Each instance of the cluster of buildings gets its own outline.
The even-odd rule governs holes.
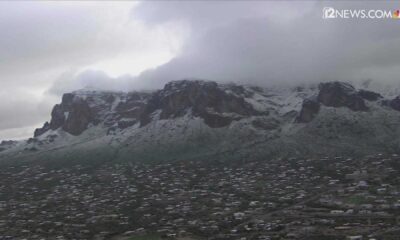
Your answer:
[[[377,155],[358,159],[346,158],[286,159],[240,162],[186,161],[153,164],[117,163],[108,163],[92,165],[76,165],[57,167],[40,164],[11,165],[0,167],[0,239],[133,239],[137,236],[156,236],[162,239],[257,239],[262,240],[285,239],[392,239],[400,235],[400,157]]]

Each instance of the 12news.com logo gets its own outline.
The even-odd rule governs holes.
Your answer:
[[[334,19],[338,18],[347,19],[357,18],[364,19],[400,19],[400,10],[396,10],[392,11],[389,10],[373,9],[368,10],[364,9],[337,9],[330,7],[324,7],[323,10],[323,19]]]

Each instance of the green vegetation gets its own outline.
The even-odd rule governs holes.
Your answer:
[[[348,203],[353,204],[359,205],[362,204],[368,203],[368,202],[365,198],[364,196],[352,196],[348,198],[347,201]]]

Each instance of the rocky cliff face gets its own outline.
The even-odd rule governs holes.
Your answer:
[[[389,101],[389,103],[390,107],[394,109],[395,110],[400,111],[400,96],[397,97]]]
[[[255,116],[264,114],[254,109],[251,104],[247,103],[244,99],[245,90],[243,87],[234,85],[222,87],[215,82],[182,80],[169,83],[161,90],[149,94],[143,93],[111,93],[77,92],[64,94],[62,98],[62,102],[54,107],[51,114],[51,121],[45,123],[43,127],[35,130],[35,137],[39,136],[50,130],[61,129],[73,135],[78,135],[87,129],[89,125],[96,125],[100,123],[104,124],[110,130],[126,128],[138,123],[143,127],[152,121],[152,117],[159,111],[159,119],[172,119],[181,117],[189,113],[194,117],[201,117],[208,126],[217,128],[229,125],[232,121],[251,116]]]
[[[137,123],[141,128],[153,121],[155,117],[160,120],[180,118],[188,114],[203,119],[204,123],[212,128],[219,128],[228,126],[234,121],[251,117],[269,116],[271,109],[279,110],[279,105],[273,104],[269,108],[259,109],[252,99],[255,95],[262,93],[263,99],[257,99],[264,104],[272,101],[265,97],[267,93],[261,88],[240,86],[232,84],[228,85],[219,85],[215,82],[209,81],[195,81],[183,80],[167,83],[163,89],[150,93],[133,92],[129,93],[98,92],[82,91],[64,94],[61,103],[56,105],[52,110],[50,122],[46,122],[43,127],[35,130],[34,137],[38,137],[49,130],[61,129],[73,135],[79,135],[91,126],[102,124],[110,130],[129,128]],[[296,123],[309,123],[317,116],[322,106],[337,108],[347,108],[353,111],[369,111],[366,101],[381,101],[381,105],[385,105],[400,112],[400,97],[390,100],[386,100],[378,93],[366,90],[356,90],[352,85],[342,82],[328,82],[319,84],[318,90],[312,94],[304,97],[302,105],[295,119]],[[253,122],[255,126],[271,125],[258,119]],[[301,94],[304,89],[296,87],[293,91]],[[279,122],[276,118],[273,122]]]
[[[353,86],[347,83],[341,82],[329,82],[327,83],[321,83],[319,86],[318,101],[326,106],[335,107],[346,107],[354,111],[367,111],[368,109],[361,95],[357,92]]]
[[[34,136],[36,137],[41,135],[50,129],[55,130],[60,128],[65,131],[73,135],[78,135],[82,133],[87,128],[90,123],[96,123],[95,118],[95,109],[90,107],[87,99],[83,99],[77,95],[71,93],[63,94],[62,101],[60,104],[55,105],[51,113],[51,121],[45,123],[43,127],[35,130]]]
[[[336,108],[345,107],[353,111],[368,111],[369,109],[364,101],[378,101],[384,98],[378,93],[371,91],[361,89],[357,91],[353,86],[347,83],[341,82],[328,82],[319,84],[319,90],[318,94],[316,98],[311,98],[303,100],[302,108],[296,122],[307,123],[311,121],[318,114],[321,104],[328,107],[332,107]],[[388,104],[394,109],[396,109],[396,98]],[[380,104],[384,105],[384,101]]]
[[[231,84],[219,84],[209,81],[193,81],[184,80],[167,83],[164,88],[153,92],[110,92],[80,91],[64,94],[62,101],[53,108],[50,121],[35,131],[34,138],[11,147],[4,148],[1,155],[15,151],[34,151],[43,154],[51,149],[64,159],[68,158],[79,159],[83,157],[91,159],[92,152],[96,157],[129,159],[133,156],[139,159],[174,159],[208,155],[234,158],[244,156],[280,156],[349,153],[366,153],[370,151],[400,151],[400,141],[398,137],[400,133],[400,97],[388,99],[375,92],[354,88],[351,84],[340,82],[332,82],[322,83],[317,86],[305,86],[293,88],[264,88]],[[73,158],[71,152],[77,153]]]
[[[303,102],[301,110],[297,118],[296,119],[297,122],[302,123],[306,123],[311,122],[318,113],[320,109],[320,104],[318,100],[314,98],[312,99],[305,99]]]
[[[240,94],[244,94],[244,88],[239,86],[230,86],[231,92],[226,91],[218,86],[216,82],[190,81],[185,81],[172,82],[168,84],[161,90],[155,93],[150,99],[141,118],[141,125],[144,126],[150,122],[151,114],[158,110],[160,111],[160,119],[167,119],[181,117],[190,111],[193,116],[202,118],[207,125],[211,127],[223,127],[229,125],[233,120],[237,120],[246,117],[254,115],[260,115],[261,113],[257,111],[248,103],[244,99]]]

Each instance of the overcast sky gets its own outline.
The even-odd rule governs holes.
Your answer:
[[[267,86],[273,84],[293,84],[334,80],[357,80],[372,79],[386,84],[399,82],[400,56],[400,20],[388,19],[322,19],[322,8],[333,7],[340,9],[373,9],[396,10],[399,2],[336,2],[298,1],[294,2],[270,1],[177,1],[117,2],[73,1],[67,2],[45,1],[10,2],[0,1],[0,118],[0,140],[25,138],[31,136],[34,129],[50,118],[50,113],[54,104],[60,101],[62,93],[87,87],[114,90],[151,89],[160,88],[168,81],[186,78],[200,78],[224,82],[231,81]]]

